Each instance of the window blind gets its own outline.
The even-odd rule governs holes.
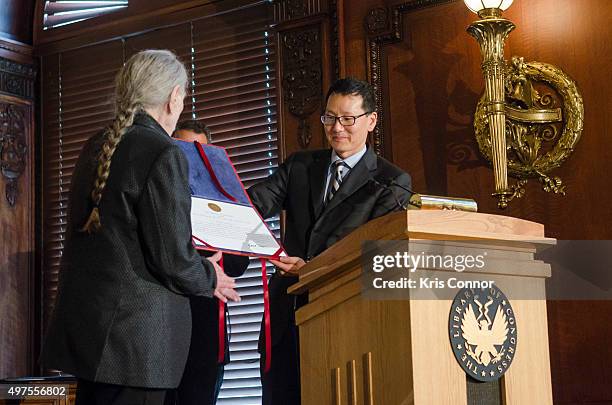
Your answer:
[[[44,30],[74,23],[95,17],[128,7],[128,0],[83,0],[79,1],[71,0],[46,0],[44,8],[44,15],[43,28]]]
[[[114,77],[122,64],[122,44],[116,41],[60,54],[44,57],[42,65],[43,73],[42,103],[43,107],[43,243],[44,250],[43,280],[43,324],[45,328],[54,303],[57,289],[59,262],[63,251],[67,216],[67,205],[70,188],[70,179],[83,144],[88,138],[105,127],[113,117],[112,97]]]
[[[44,56],[42,62],[44,77],[42,86],[43,112],[44,217],[43,322],[45,326],[55,300],[59,267],[63,246],[71,174],[84,141],[107,125],[113,117],[112,97],[114,77],[125,59],[142,49],[156,48],[173,50],[186,65],[190,79],[182,119],[199,119],[211,128],[213,143],[226,148],[246,188],[271,174],[278,164],[276,113],[275,46],[270,28],[269,2],[258,1],[248,7],[190,21],[178,25],[54,55]],[[230,347],[232,362],[227,366],[219,404],[261,404],[261,385],[259,379],[259,355],[256,350],[263,307],[260,261],[253,259],[244,276],[236,281],[243,301],[229,306],[231,340]],[[278,238],[280,230],[279,218],[266,221]]]

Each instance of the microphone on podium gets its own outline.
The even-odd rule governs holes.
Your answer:
[[[375,184],[388,190],[391,192],[398,207],[399,207],[403,210],[407,210],[410,206],[415,207],[411,209],[419,209],[420,206],[415,199],[413,199],[414,196],[418,196],[419,194],[408,188],[396,182],[395,179],[385,179],[385,182],[379,181],[373,178],[372,180]],[[406,203],[402,204],[392,186],[398,187],[410,193],[410,197]]]

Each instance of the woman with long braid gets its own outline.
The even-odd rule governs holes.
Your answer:
[[[189,348],[191,329],[191,316],[188,296],[193,295],[238,300],[234,280],[224,274],[217,263],[220,254],[202,260],[191,244],[190,199],[187,163],[181,151],[170,138],[183,107],[187,75],[184,67],[172,52],[161,50],[147,50],[134,55],[117,74],[115,98],[116,117],[107,129],[89,139],[82,150],[72,178],[66,243],[62,259],[58,297],[48,331],[42,358],[44,366],[75,375],[78,380],[76,405],[163,404],[167,390],[177,387],[182,376]]]

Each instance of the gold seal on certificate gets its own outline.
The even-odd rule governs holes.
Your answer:
[[[215,203],[209,202],[208,204],[208,208],[213,211],[216,212],[221,212],[222,210],[222,209],[219,205]]]

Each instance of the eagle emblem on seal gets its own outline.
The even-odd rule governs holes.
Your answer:
[[[454,299],[449,319],[449,334],[452,346],[456,359],[467,374],[479,381],[491,381],[500,378],[510,366],[516,352],[517,332],[515,315],[509,301],[503,292],[497,286],[485,289],[462,289]]]

